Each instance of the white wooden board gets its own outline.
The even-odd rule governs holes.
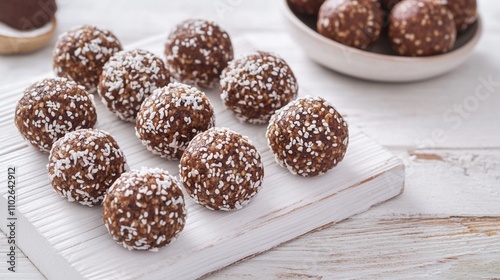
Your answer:
[[[216,91],[206,92],[214,106],[217,118],[216,125],[228,127],[250,137],[261,153],[265,164],[265,177],[263,189],[247,207],[237,212],[213,212],[195,204],[187,198],[188,216],[187,225],[177,241],[157,253],[149,252],[130,252],[115,243],[108,234],[103,224],[101,207],[88,208],[67,201],[56,194],[49,185],[46,168],[47,154],[36,151],[23,141],[13,123],[15,104],[22,94],[22,88],[11,92],[2,92],[0,101],[1,161],[1,170],[7,170],[7,166],[17,166],[17,215],[18,221],[17,244],[48,279],[189,279],[202,276],[240,260],[270,249],[319,227],[340,221],[350,216],[364,211],[401,193],[404,185],[404,166],[400,160],[361,132],[351,122],[350,129],[350,145],[344,161],[337,167],[326,175],[315,178],[303,178],[291,175],[288,171],[276,164],[264,137],[266,127],[239,123],[223,106]],[[143,166],[161,167],[177,175],[178,162],[165,160],[153,155],[144,148],[134,134],[133,125],[119,120],[106,110],[97,97],[98,127],[114,135],[125,154],[131,168],[139,168]],[[129,47],[146,49],[161,55],[165,34]],[[0,220],[6,221],[6,176],[1,176]],[[234,40],[237,53],[243,53],[252,49],[250,45],[239,39]],[[6,231],[6,223],[0,222],[2,230]]]

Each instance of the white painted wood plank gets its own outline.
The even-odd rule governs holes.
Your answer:
[[[397,198],[388,202],[382,207],[375,208],[368,212],[361,215],[362,218],[422,217],[442,217],[459,216],[478,217],[485,216],[496,217],[500,216],[500,149],[486,150],[481,149],[471,150],[419,150],[415,151],[399,150],[394,152],[405,162],[406,170],[406,181],[405,192]]]
[[[19,245],[46,276],[52,279],[115,279],[155,279],[165,274],[177,279],[188,279],[201,276],[247,257],[270,249],[280,244],[331,222],[337,222],[355,214],[365,211],[372,205],[380,203],[402,192],[404,173],[401,161],[361,133],[355,126],[351,125],[350,147],[344,161],[335,169],[323,176],[315,178],[303,178],[294,176],[276,164],[264,138],[266,127],[239,123],[231,113],[225,110],[216,91],[206,92],[215,108],[217,125],[228,127],[250,137],[261,153],[266,169],[264,188],[256,199],[241,211],[226,213],[214,212],[195,205],[191,200],[187,201],[189,214],[185,230],[177,241],[158,253],[144,252],[128,252],[115,243],[108,235],[102,221],[102,209],[98,207],[90,209],[67,202],[52,191],[48,183],[45,168],[47,155],[38,152],[26,144],[19,144],[21,139],[12,122],[15,103],[12,99],[21,97],[21,89],[6,96],[1,106],[0,129],[6,132],[0,141],[7,144],[0,149],[0,154],[5,160],[1,165],[12,164],[18,166],[18,227],[27,229],[18,234]],[[164,160],[149,153],[134,135],[133,124],[122,122],[105,109],[102,103],[97,99],[98,127],[111,133],[123,149],[131,169],[146,166],[162,167],[177,175],[178,162]],[[163,47],[164,34],[143,44],[143,48],[161,54]],[[251,46],[240,40],[235,40],[236,49],[241,52],[248,51]],[[0,208],[6,208],[6,200],[4,196],[0,201]],[[5,195],[4,183],[0,190]],[[5,213],[1,213],[0,219],[5,219]]]
[[[124,45],[139,41],[161,33],[169,32],[177,23],[189,18],[202,18],[216,20],[235,37],[251,30],[255,31],[262,30],[266,31],[277,30],[283,30],[283,26],[276,1],[260,0],[245,1],[223,0],[202,0],[174,1],[150,0],[144,1],[124,0],[118,5],[114,0],[88,0],[82,1],[58,0],[59,12],[57,13],[58,25],[56,36],[75,26],[86,24],[92,24],[112,30]],[[37,52],[20,56],[0,56],[0,87],[5,86],[41,75],[52,70],[52,47],[55,43],[55,37],[48,46]]]
[[[23,253],[19,250],[16,250],[16,271],[12,272],[8,271],[8,266],[6,256],[9,251],[10,253],[10,245],[6,236],[2,233],[0,233],[0,271],[0,278],[3,279],[19,280],[26,279],[41,280],[45,278]]]

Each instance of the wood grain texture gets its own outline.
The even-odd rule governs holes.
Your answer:
[[[500,150],[474,149],[405,150],[395,149],[396,154],[405,162],[406,169],[405,192],[396,198],[345,221],[299,238],[251,260],[234,265],[206,279],[235,278],[252,279],[376,279],[380,278],[403,279],[498,279],[500,275],[500,212],[499,207],[500,179]]]
[[[497,67],[500,63],[500,53],[491,53],[489,45],[500,44],[500,36],[485,36],[478,45],[471,58],[458,68],[438,78],[410,84],[395,84],[377,83],[351,78],[329,70],[313,62],[298,47],[289,48],[295,43],[287,34],[261,33],[249,33],[248,38],[257,48],[277,52],[284,57],[294,70],[301,88],[309,92],[321,92],[335,104],[356,123],[360,123],[360,128],[380,143],[391,148],[417,149],[468,148],[500,148],[500,127],[496,121],[499,114],[496,109],[500,103],[500,72]],[[479,100],[475,95],[476,90],[488,97]]]
[[[216,126],[227,127],[249,137],[261,153],[266,172],[263,189],[250,205],[241,210],[226,213],[210,211],[187,199],[188,217],[186,227],[177,241],[157,253],[143,252],[130,252],[115,243],[108,234],[103,224],[101,207],[89,208],[69,203],[54,192],[47,180],[47,155],[36,151],[21,139],[12,122],[16,100],[20,98],[22,89],[5,94],[5,102],[0,107],[0,129],[6,132],[0,140],[5,146],[0,149],[0,155],[10,164],[18,166],[17,199],[18,227],[26,229],[18,233],[17,243],[47,277],[55,279],[157,279],[167,274],[173,279],[190,279],[202,276],[245,258],[268,250],[282,243],[329,223],[338,222],[355,214],[360,213],[401,193],[404,182],[404,167],[400,160],[358,130],[354,125],[350,125],[350,145],[344,160],[333,170],[324,175],[313,178],[305,178],[293,175],[276,163],[265,138],[266,127],[241,123],[224,107],[216,90],[207,92],[216,113]],[[176,176],[178,172],[178,161],[169,161],[150,154],[134,135],[134,125],[120,120],[110,113],[97,97],[98,128],[107,131],[114,136],[127,158],[127,162],[132,169],[139,169],[144,166],[164,168]],[[148,50],[161,55],[165,35],[161,35],[132,46]],[[2,177],[0,191],[0,209],[7,209],[5,181]],[[244,52],[253,48],[244,41],[236,39],[234,43],[236,51]],[[4,170],[8,167],[2,163],[0,168]],[[7,219],[4,212],[0,219]]]
[[[375,218],[408,217],[439,217],[462,216],[500,216],[500,151],[479,149],[473,150],[440,149],[436,150],[410,150],[392,149],[405,162],[406,170],[406,186],[405,193],[396,199],[388,202],[383,208],[376,208],[365,215]]]

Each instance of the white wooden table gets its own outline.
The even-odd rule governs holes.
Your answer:
[[[351,121],[380,143],[401,157],[406,162],[406,188],[404,194],[365,213],[319,231],[307,234],[284,245],[211,275],[206,279],[255,279],[410,278],[485,279],[500,278],[500,50],[500,3],[495,0],[479,0],[481,13],[485,24],[484,36],[471,58],[459,68],[444,76],[424,82],[407,84],[388,84],[367,82],[350,78],[328,70],[310,61],[286,34],[277,1],[259,0],[247,0],[121,1],[95,0],[80,1],[60,0],[60,5],[58,34],[75,25],[88,23],[112,29],[125,45],[167,31],[176,23],[187,18],[199,17],[216,20],[234,36],[245,35],[257,48],[279,52],[293,68],[302,88],[331,100]],[[24,56],[0,57],[0,94],[17,83],[51,71],[51,47],[36,53]],[[7,241],[4,234],[0,234],[0,279],[45,279],[26,257],[18,256],[19,271],[14,274],[8,272],[6,263]],[[482,100],[474,96],[477,90],[490,95]]]

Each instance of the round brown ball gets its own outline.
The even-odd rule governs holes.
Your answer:
[[[315,16],[317,15],[321,6],[325,1],[326,0],[287,0],[288,4],[293,11],[297,13],[306,15]]]
[[[197,134],[214,126],[215,122],[214,110],[209,100],[204,93],[191,86],[175,82],[165,87],[158,89],[144,101],[137,116],[136,125],[136,135],[148,149],[155,154],[159,155],[168,159],[179,159],[190,142]]]
[[[264,169],[260,155],[258,151],[248,138],[224,128],[212,128],[198,135],[192,140],[181,159],[180,164],[180,179],[189,195],[199,204],[211,210],[222,210],[226,211],[243,208],[258,193],[262,185],[264,174]]]
[[[447,0],[446,5],[453,15],[457,31],[464,31],[471,25],[476,22],[478,16],[477,9],[477,0]]]
[[[383,25],[383,13],[378,2],[370,0],[327,0],[321,7],[319,14],[317,25],[317,30],[321,35],[345,45],[361,49],[367,49],[379,39]]]
[[[14,122],[21,135],[25,139],[32,145],[41,151],[49,152],[54,142],[64,135],[68,132],[84,128],[93,128],[96,123],[97,119],[96,111],[92,95],[90,95],[80,86],[75,83],[64,78],[50,78],[34,84],[29,87],[25,90],[22,99],[17,103],[15,118]]]
[[[139,170],[134,170],[124,173],[114,183],[107,194],[103,204],[104,213],[103,218],[106,228],[115,241],[129,250],[144,250],[155,251],[174,241],[184,227],[187,213],[183,195],[176,179],[167,172],[158,168],[151,169],[143,168]]]
[[[104,66],[99,82],[98,92],[103,102],[109,110],[121,119],[127,121],[134,121],[142,103],[154,90],[168,85],[171,81],[171,75],[160,58],[150,52],[142,50],[133,50],[131,51],[121,51],[112,56]]]
[[[324,98],[307,96],[291,102],[286,106],[281,109],[273,116],[267,129],[266,135],[269,147],[274,154],[276,161],[282,166],[288,169],[292,174],[307,177],[317,176],[325,173],[334,167],[343,160],[347,149],[349,140],[347,123],[339,112],[328,102]]]
[[[222,73],[220,83],[221,93],[221,97],[226,108],[234,113],[239,120],[257,124],[267,123],[274,112],[285,105],[296,97],[298,93],[298,84],[293,72],[285,60],[274,54],[262,51],[258,51],[244,56],[238,59],[231,61]]]
[[[114,138],[109,134],[101,130],[85,129],[81,129],[67,134],[54,143],[49,156],[49,162],[47,166],[49,174],[50,181],[54,190],[62,196],[67,198],[70,201],[75,201],[83,205],[92,206],[101,204],[108,189],[113,183],[126,169],[126,159],[120,148]]]
[[[183,22],[175,27],[168,37],[165,47],[165,51],[167,66],[175,79],[183,83],[205,88],[213,88],[218,82],[221,71],[225,68],[228,62],[233,59],[233,47],[229,36],[227,32],[214,22],[205,20],[195,19],[191,19]]]
[[[398,54],[406,56],[427,56],[445,53],[452,49],[456,39],[456,30],[453,15],[445,6],[433,0],[406,0],[397,4],[393,9],[390,15],[390,21],[388,34],[392,47]]]
[[[67,32],[59,36],[53,51],[53,67],[56,75],[62,77],[70,78],[90,91],[94,91],[98,84],[100,75],[103,67],[110,57],[122,49],[121,43],[110,31],[87,25],[83,25]]]

